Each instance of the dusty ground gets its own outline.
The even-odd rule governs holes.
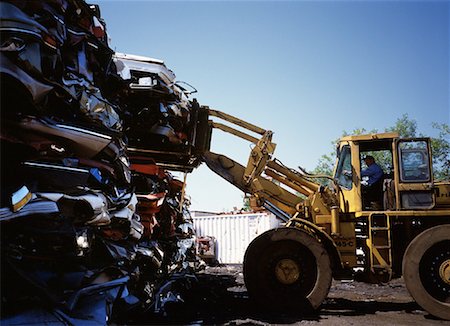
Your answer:
[[[284,314],[265,311],[256,305],[249,299],[243,282],[242,267],[238,264],[218,267],[210,267],[198,275],[199,281],[188,294],[185,304],[173,308],[167,317],[159,319],[152,319],[151,324],[209,325],[213,324],[228,325],[363,325],[450,325],[448,321],[438,320],[421,309],[413,300],[408,293],[402,280],[395,280],[386,285],[376,285],[350,281],[333,281],[330,293],[321,310],[315,314],[303,315],[299,312]]]

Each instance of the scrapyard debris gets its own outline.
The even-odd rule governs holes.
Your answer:
[[[217,258],[216,255],[216,240],[214,237],[210,236],[204,236],[202,237],[197,237],[197,253],[201,259],[202,259],[208,264],[212,266],[218,264]]]
[[[201,262],[196,256],[195,235],[182,182],[175,179],[163,167],[188,172],[200,163],[196,153],[209,145],[202,135],[207,129],[207,115],[197,102],[188,98],[191,93],[175,80],[175,75],[159,60],[113,52],[108,45],[105,22],[101,17],[99,7],[79,0],[21,1],[9,0],[0,2],[1,142],[1,268],[2,324],[17,324],[62,322],[67,324],[108,323],[123,319],[127,313],[149,311],[164,313],[166,304],[182,300],[179,292],[194,280],[194,272]]]
[[[124,128],[129,141],[129,152],[132,161],[147,163],[148,158],[157,160],[159,165],[173,170],[190,171],[200,164],[200,153],[209,148],[208,133],[208,116],[205,108],[201,107],[196,100],[190,101],[188,96],[196,91],[195,89],[188,91],[185,86],[192,88],[189,84],[176,81],[174,73],[166,67],[163,61],[146,57],[120,53],[115,53],[113,59],[117,72],[123,79],[121,88],[116,98],[126,112],[124,116]]]

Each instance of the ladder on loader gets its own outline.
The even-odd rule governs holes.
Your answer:
[[[369,248],[369,259],[372,272],[376,274],[386,274],[387,281],[391,280],[392,276],[392,252],[391,229],[390,217],[384,213],[372,212],[368,218],[368,237],[366,240],[367,247]]]

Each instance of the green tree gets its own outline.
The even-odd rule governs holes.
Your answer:
[[[397,120],[394,126],[386,128],[385,129],[386,132],[398,132],[401,137],[406,138],[419,137],[423,135],[417,135],[417,123],[416,121],[409,118],[408,114],[403,114],[403,116]]]
[[[322,174],[331,176],[333,172],[334,163],[335,161],[332,155],[332,154],[327,155],[325,154],[319,158],[318,164],[312,172],[312,174]]]
[[[450,128],[448,124],[442,123],[433,123],[433,128],[439,131],[439,135],[431,140],[433,155],[433,159],[434,177],[436,181],[441,180],[450,180]]]
[[[241,210],[247,212],[251,212],[252,210],[252,209],[250,205],[250,197],[246,195],[244,196],[243,197],[243,206]]]

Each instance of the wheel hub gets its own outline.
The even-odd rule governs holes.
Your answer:
[[[275,274],[278,281],[283,284],[289,285],[295,283],[300,277],[300,269],[298,265],[294,260],[290,259],[281,259],[276,265],[275,270]]]
[[[440,266],[439,271],[439,275],[443,281],[445,283],[449,285],[450,285],[450,259],[445,260]]]

